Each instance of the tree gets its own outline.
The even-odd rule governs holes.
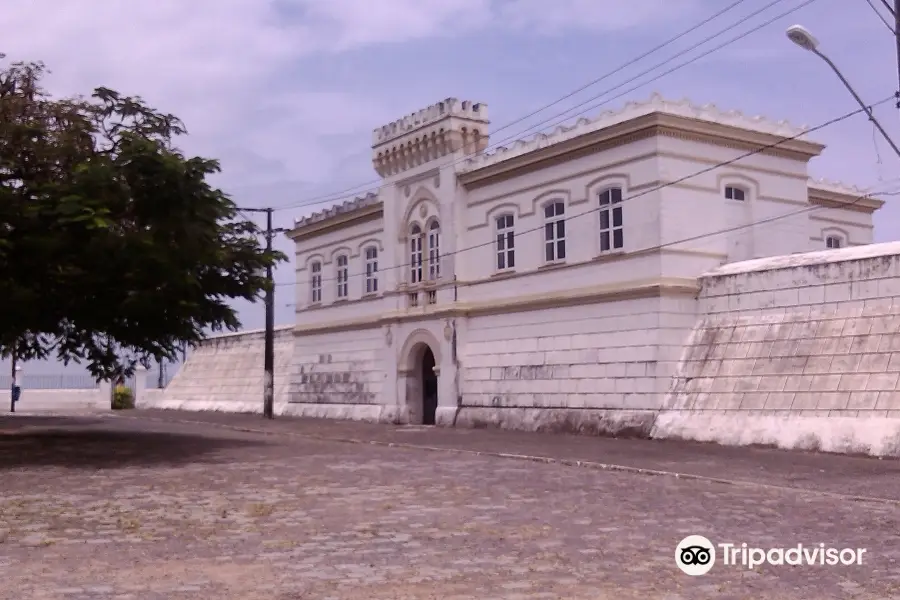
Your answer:
[[[45,70],[41,63],[14,63],[0,69],[0,351],[23,360],[51,358],[82,363],[99,379],[130,373],[138,362],[173,360],[184,344],[195,346],[209,331],[238,330],[241,325],[229,301],[240,298],[256,302],[268,286],[264,268],[287,259],[282,253],[265,251],[260,240],[261,230],[240,215],[236,205],[226,194],[210,185],[206,178],[220,170],[217,161],[184,155],[173,143],[187,131],[175,116],[158,112],[136,97],[126,97],[108,88],[97,88],[90,98],[53,98],[40,87]]]

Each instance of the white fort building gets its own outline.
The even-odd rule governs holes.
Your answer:
[[[808,179],[808,163],[825,149],[789,123],[654,97],[489,152],[489,122],[486,104],[448,99],[374,130],[372,152],[373,169],[384,179],[377,192],[298,220],[288,235],[296,244],[297,307],[289,369],[276,375],[287,388],[285,412],[301,415],[411,423],[570,429],[603,431],[614,416],[662,409],[687,341],[699,318],[698,277],[728,262],[871,244],[874,213],[883,203],[854,188]]]

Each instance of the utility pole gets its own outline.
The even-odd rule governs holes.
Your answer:
[[[898,77],[898,86],[900,86],[900,0],[894,0],[894,7],[893,11],[894,21],[894,31],[896,42],[897,57]],[[900,109],[900,87],[898,87],[897,96],[897,108]]]
[[[268,286],[265,295],[265,324],[263,413],[264,417],[268,419],[274,419],[274,309],[275,305],[274,294],[274,281],[271,263],[266,267],[266,275]],[[273,227],[273,208],[265,208],[263,209],[241,209],[245,212],[265,212],[267,221],[266,228],[266,251],[271,254],[273,238],[276,231]]]
[[[163,389],[165,386],[165,367],[163,359],[158,359],[158,380],[157,384],[159,389]]]
[[[265,297],[265,337],[264,360],[264,417],[270,419],[274,418],[274,291],[274,282],[272,266],[270,261],[266,269],[268,286]],[[273,208],[267,208],[266,247],[267,252],[271,254],[274,233],[273,228]]]

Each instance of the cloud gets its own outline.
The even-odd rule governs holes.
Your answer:
[[[397,43],[437,37],[457,36],[488,24],[492,17],[491,0],[383,0],[376,2],[369,0],[298,0],[305,10],[305,16],[309,22],[321,27],[321,36],[330,42],[323,48],[332,51],[340,51],[378,43]]]
[[[639,26],[646,27],[669,22],[674,18],[696,13],[701,0],[656,1],[650,2],[627,0],[553,0],[552,4],[544,0],[508,0],[499,4],[498,15],[507,26],[534,31],[544,34],[555,34],[565,30],[574,30],[605,32],[631,29]]]
[[[0,48],[13,60],[44,60],[52,72],[46,83],[51,91],[64,94],[87,93],[101,85],[144,97],[151,105],[182,117],[191,135],[184,144],[188,151],[220,157],[228,175],[246,184],[288,174],[295,179],[325,181],[343,158],[331,147],[327,153],[320,140],[325,136],[348,135],[347,141],[358,145],[364,133],[384,121],[399,117],[386,92],[383,96],[333,89],[306,88],[300,77],[290,77],[299,61],[379,45],[458,36],[484,31],[578,28],[612,29],[632,26],[648,18],[667,15],[675,9],[638,8],[645,5],[627,0],[555,0],[551,11],[543,0],[224,0],[156,0],[152,2],[123,2],[119,0],[92,0],[89,4],[51,0],[33,0],[6,6],[0,14],[0,29],[4,32]]]

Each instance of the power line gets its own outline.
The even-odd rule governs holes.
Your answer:
[[[649,247],[640,251],[647,251],[660,250],[667,247],[704,239],[758,226],[809,212],[813,212],[827,208],[822,206],[808,206],[793,212],[777,215],[764,219],[712,232],[705,233]],[[876,194],[880,196],[895,196],[900,195],[900,190],[869,192],[857,196],[848,206],[852,206],[864,199],[871,198]],[[453,285],[457,287],[469,287],[483,282],[454,282]],[[296,307],[296,303],[286,303],[284,307]],[[287,282],[281,285],[294,285],[296,282]]]
[[[557,125],[576,116],[593,110],[638,89],[656,81],[736,42],[786,16],[807,6],[817,0],[806,0],[799,5],[772,18],[753,28],[654,77],[600,103],[595,104],[572,115],[568,114],[590,102],[617,90],[645,75],[649,74],[661,67],[730,31],[785,0],[774,0],[763,7],[705,38],[688,49],[683,50],[611,88],[593,96],[524,130],[493,143],[488,147],[495,149],[503,144],[520,137],[540,126],[541,129]],[[334,202],[343,198],[346,193],[363,188],[383,181],[379,178],[335,193],[315,196],[299,202],[274,207],[276,211],[307,207]],[[439,166],[438,169],[442,171],[470,159],[472,155],[467,155]],[[594,82],[598,82],[620,71],[640,59],[636,59],[608,73]],[[677,36],[672,40],[681,38],[722,13],[718,13],[712,17]],[[564,118],[549,125],[546,123],[561,116]],[[505,125],[503,129],[514,123],[524,120],[527,116],[518,121]],[[382,185],[375,187],[376,191],[386,186]]]
[[[664,183],[647,190],[642,191],[623,199],[616,205],[621,205],[627,202],[707,173],[739,161],[813,132],[843,121],[860,113],[865,113],[865,108],[859,108],[821,124],[804,130],[791,136],[782,138],[775,142],[744,153],[732,159],[720,162],[672,181]],[[449,256],[454,256],[472,250],[494,245],[495,239],[491,241],[463,248],[441,255],[442,259]],[[545,229],[543,224],[537,227],[514,233],[514,237],[518,237]],[[567,221],[603,210],[601,206],[566,218]],[[379,271],[379,273],[396,269],[403,269],[413,267],[412,263],[398,264]],[[874,108],[894,99],[894,94],[871,105],[869,109]],[[347,278],[367,276],[365,272],[347,274]],[[322,277],[321,282],[336,281],[336,277],[326,278]],[[297,284],[297,282],[284,282],[278,285],[288,286]],[[664,247],[672,243],[659,246]]]
[[[767,26],[777,20],[802,8],[817,0],[807,0],[800,5],[786,12],[687,61],[617,95],[574,114],[568,114],[590,102],[617,90],[643,76],[648,74],[716,38],[732,30],[754,17],[785,0],[774,0],[762,8],[744,17],[702,40],[690,48],[683,50],[611,88],[599,93],[576,105],[543,120],[522,131],[513,134],[491,144],[488,149],[496,149],[504,144],[522,137],[537,128],[544,129],[561,124],[565,121],[606,104],[695,62]],[[275,210],[282,210],[311,206],[332,202],[341,198],[340,194],[331,194],[326,197],[320,196],[294,204],[281,206]],[[443,171],[472,158],[470,154],[438,166],[439,170]],[[381,182],[380,179],[367,182],[350,190]],[[622,70],[625,66],[617,68],[600,79],[605,78]],[[563,118],[549,125],[546,124],[559,117]],[[382,185],[376,188],[377,191],[386,186]]]
[[[685,30],[635,58],[630,60],[611,71],[587,83],[567,94],[523,116],[505,124],[490,133],[495,134],[538,114],[581,92],[605,80],[628,67],[653,54],[696,30],[742,4],[746,0],[738,0],[730,5],[697,24]],[[312,198],[317,200],[326,197],[330,198],[334,196],[340,197],[355,190],[379,183],[382,179],[375,179],[340,191]]]
[[[871,7],[872,11],[876,14],[879,19],[888,29],[892,34],[895,34],[895,30],[888,22],[874,4],[872,0],[865,0],[867,4]]]

